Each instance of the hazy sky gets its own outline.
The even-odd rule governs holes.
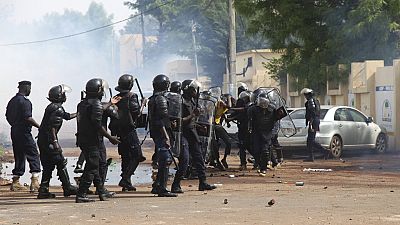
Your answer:
[[[83,52],[87,53],[78,57],[70,56],[63,54],[62,44],[63,39],[59,41],[47,42],[42,44],[4,47],[0,48],[1,52],[0,57],[0,132],[4,132],[8,133],[9,129],[4,116],[7,103],[12,96],[17,92],[17,82],[21,80],[28,80],[32,81],[32,93],[30,97],[33,104],[33,116],[39,123],[42,118],[44,109],[49,102],[46,98],[48,91],[52,86],[64,83],[72,87],[73,91],[68,96],[68,100],[64,105],[67,111],[72,112],[76,111],[76,105],[80,99],[80,91],[84,89],[85,84],[89,78],[100,77],[106,79],[112,88],[116,86],[118,74],[111,74],[110,71],[106,71],[105,61],[100,61],[101,57],[93,57],[97,53],[91,53],[96,51],[88,45]],[[49,38],[61,35],[58,33],[40,33],[29,26],[24,26],[25,23],[30,23],[41,18],[48,13],[57,12],[62,14],[65,9],[76,10],[85,14],[93,0],[0,0],[0,12],[5,13],[6,21],[0,21],[4,26],[0,26],[0,34],[8,34],[6,35],[0,35],[0,43],[7,42],[30,41],[40,39],[37,37],[44,37]],[[113,14],[113,21],[122,20],[135,13],[122,3],[127,0],[94,0],[93,2],[102,3],[108,15]],[[69,126],[75,124],[76,121],[65,123],[62,134],[69,133],[69,136],[73,137],[73,131],[67,132]],[[21,25],[21,32],[14,30],[13,35],[7,33],[7,29],[13,29],[13,25],[17,23]],[[113,29],[116,31],[121,30],[124,24],[122,23]],[[79,46],[81,51],[86,46]],[[75,38],[85,38],[84,35]]]
[[[12,17],[15,21],[22,22],[30,22],[39,19],[47,13],[56,12],[62,13],[66,9],[70,9],[77,10],[82,12],[86,12],[91,2],[95,2],[102,3],[108,14],[114,14],[114,21],[125,19],[131,15],[133,11],[122,4],[127,0],[1,0],[1,4],[8,4],[12,6],[13,12]],[[119,24],[116,30],[122,29],[123,24]]]

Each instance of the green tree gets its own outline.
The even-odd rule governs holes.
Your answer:
[[[387,62],[398,56],[398,35],[400,12],[399,8],[400,3],[396,0],[341,0],[337,1],[325,0],[312,0],[296,1],[290,0],[268,1],[258,1],[236,0],[235,5],[238,12],[249,20],[248,32],[259,33],[269,40],[272,48],[276,50],[284,50],[284,56],[280,59],[272,62],[268,66],[281,74],[287,73],[299,79],[299,86],[307,85],[322,92],[324,91],[327,77],[326,66],[336,66],[340,64],[348,64],[354,61],[360,61],[370,59],[383,59]],[[344,73],[339,71],[335,78],[340,79]]]
[[[196,37],[199,65],[203,67],[207,75],[209,75],[215,83],[222,83],[222,75],[226,70],[226,57],[228,53],[228,37],[229,27],[228,8],[227,1],[193,0],[181,0],[156,8],[165,1],[157,0],[138,0],[133,2],[127,2],[126,5],[133,9],[138,10],[142,9],[158,21],[158,41],[156,44],[147,46],[146,52],[150,54],[145,56],[150,62],[155,58],[160,58],[164,54],[176,54],[192,58],[194,57],[194,52],[192,40],[192,20],[196,25]],[[237,31],[237,51],[247,50],[258,47],[264,47],[268,45],[261,36],[249,36],[246,31],[247,19],[239,17],[237,19],[238,28]]]

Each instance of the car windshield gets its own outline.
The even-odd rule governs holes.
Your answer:
[[[299,110],[294,110],[291,114],[290,112],[290,116],[293,120],[298,119],[305,119],[305,115],[306,111],[305,109],[297,109]],[[328,110],[329,109],[321,109],[320,114],[320,119],[323,120]],[[288,117],[283,118],[286,119],[288,119]]]

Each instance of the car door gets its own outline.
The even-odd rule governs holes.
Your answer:
[[[347,108],[339,108],[335,111],[334,120],[334,128],[339,135],[341,136],[343,143],[344,146],[348,146],[351,147],[356,145],[357,141],[357,132],[355,132],[355,129],[353,120]]]
[[[348,110],[353,120],[355,125],[355,129],[358,137],[356,140],[357,140],[357,145],[363,146],[373,144],[372,142],[371,144],[372,137],[371,139],[372,132],[371,125],[366,122],[367,118],[361,113],[353,109],[348,108]]]

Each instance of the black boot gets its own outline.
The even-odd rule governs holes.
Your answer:
[[[102,201],[107,201],[108,199],[109,198],[114,196],[115,194],[116,193],[111,193],[109,192],[105,189],[103,184],[99,184],[98,186],[97,184],[96,191],[97,195],[99,196],[99,200]]]
[[[203,178],[199,180],[199,186],[198,190],[200,191],[211,190],[216,189],[216,186],[208,184],[207,182],[206,184],[206,180],[207,179]]]
[[[43,179],[38,190],[38,194],[37,198],[40,199],[46,199],[55,198],[55,194],[54,194],[50,192],[49,191],[49,181],[43,181]]]
[[[100,200],[100,201],[104,201],[108,199],[109,198],[113,198],[116,194],[115,192],[109,191],[105,188],[104,187],[104,186],[99,187],[101,188],[96,188],[95,194],[99,196]]]
[[[168,178],[169,170],[168,168],[163,168],[158,170],[158,174],[161,175],[158,177],[159,179],[160,184],[158,190],[158,197],[177,197],[177,194],[171,193],[167,188],[167,182]]]
[[[67,169],[65,168],[58,170],[58,175],[60,180],[62,184],[63,189],[63,193],[64,197],[67,197],[72,195],[76,195],[78,190],[78,188],[72,185],[71,186],[70,180]]]
[[[121,179],[118,185],[121,187],[122,187],[122,191],[124,192],[129,191],[136,191],[136,188],[132,185],[130,181],[130,176],[129,178],[125,177]]]
[[[181,180],[181,178],[177,177],[176,176],[172,184],[171,188],[171,192],[174,193],[184,193],[182,189],[180,184]]]
[[[76,203],[82,203],[95,202],[95,200],[93,199],[88,198],[87,194],[85,193],[80,193],[78,192],[76,196]]]

